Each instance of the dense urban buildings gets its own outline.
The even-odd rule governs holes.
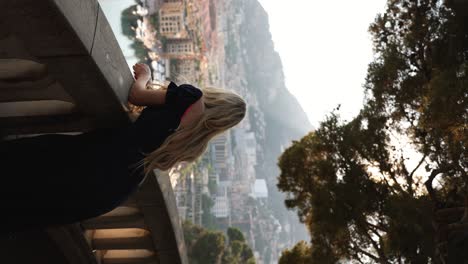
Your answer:
[[[268,196],[268,183],[263,179],[258,179],[256,172],[262,150],[259,146],[258,139],[263,137],[262,130],[264,126],[263,116],[248,115],[241,123],[233,129],[214,138],[210,143],[204,156],[193,164],[182,164],[170,172],[180,218],[202,226],[224,230],[230,226],[238,227],[243,233],[251,247],[256,250],[257,263],[261,263],[267,247],[274,248],[279,247],[277,240],[279,229],[273,224],[278,221],[265,206]],[[220,13],[230,9],[229,5],[236,4],[230,0],[221,1],[213,0],[158,1],[147,0],[148,14],[158,14],[156,24],[148,25],[150,19],[141,19],[147,28],[156,30],[158,39],[146,48],[154,52],[152,65],[155,81],[163,83],[168,80],[178,83],[190,83],[196,85],[232,89],[246,99],[251,109],[258,109],[258,102],[254,95],[247,91],[244,68],[239,64],[226,65],[229,60],[226,53],[228,20],[239,26],[243,17],[239,14],[234,17],[221,17]],[[238,37],[231,39],[230,45],[241,45]],[[231,29],[230,34],[238,34],[237,29]],[[143,41],[148,37],[142,36]]]

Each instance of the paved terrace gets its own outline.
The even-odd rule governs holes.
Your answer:
[[[100,127],[108,127],[130,122],[125,110],[128,91],[131,86],[133,78],[118,44],[101,8],[96,0],[1,0],[0,5],[0,138],[5,139],[44,133],[77,133]],[[125,203],[108,214],[76,224],[12,235],[0,240],[0,263],[68,263],[72,264],[91,263],[115,264],[152,263],[188,263],[174,198],[167,173],[159,173],[148,178],[138,192]]]

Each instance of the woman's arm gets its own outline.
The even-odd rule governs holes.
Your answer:
[[[135,77],[135,81],[130,90],[128,98],[128,101],[132,104],[139,106],[157,105],[165,103],[166,91],[161,89],[155,90],[151,89],[147,89],[147,84],[151,78],[151,75],[149,67],[146,64],[138,63],[133,66],[133,72]]]
[[[200,118],[205,110],[204,102],[204,98],[202,96],[201,98],[197,100],[194,104],[190,106],[190,108],[186,114],[182,117],[180,124],[181,127],[185,127],[192,123],[196,122],[201,119]]]

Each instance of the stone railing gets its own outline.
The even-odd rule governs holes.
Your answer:
[[[97,128],[114,126],[130,122],[125,110],[128,91],[134,80],[120,48],[97,0],[1,0],[0,5],[0,140],[35,134],[72,132],[78,133]],[[182,231],[178,218],[175,200],[167,174],[159,173],[147,179],[136,194],[131,199],[108,214],[77,224],[11,235],[0,239],[2,259],[10,263],[44,263],[187,263]]]
[[[81,131],[98,127],[111,126],[128,120],[123,107],[126,103],[126,98],[133,79],[122,52],[104,15],[96,0],[82,0],[78,1],[68,0],[43,1],[25,0],[5,0],[0,2],[0,87],[1,91],[0,102],[0,131],[4,134],[27,134],[33,132],[58,132]]]
[[[147,178],[140,188],[138,192],[125,203],[108,214],[83,222],[82,225],[85,229],[86,238],[96,255],[96,259],[100,263],[165,263],[169,264],[176,263],[187,263],[186,251],[175,202],[174,196],[167,173],[158,171],[157,175],[152,175]]]

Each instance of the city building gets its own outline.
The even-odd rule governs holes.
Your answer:
[[[211,210],[212,214],[217,218],[225,218],[229,217],[230,213],[230,201],[228,195],[228,188],[224,187],[225,188],[218,188],[218,192],[216,197],[214,201],[215,203]]]
[[[256,143],[255,133],[253,132],[245,132],[244,134],[245,136],[246,150],[248,158],[249,164],[250,166],[254,166],[257,164],[256,151],[257,141]]]
[[[216,197],[214,207],[213,205],[212,211],[213,215],[217,218],[227,218],[229,215],[229,199],[226,197]]]
[[[180,56],[187,55],[193,55],[195,51],[194,45],[192,40],[190,39],[171,39],[167,41],[166,48],[166,54],[171,56],[175,56],[182,55]]]
[[[246,182],[253,182],[255,179],[255,167],[257,164],[257,144],[254,132],[248,131],[241,128],[237,128],[233,131],[236,144],[234,149],[235,163],[235,167],[237,168],[235,172],[234,178]]]
[[[212,140],[210,144],[212,158],[213,166],[215,170],[219,176],[219,181],[227,181],[232,180],[232,170],[229,168],[233,166],[233,159],[231,150],[230,145],[230,131],[228,131],[219,135]]]
[[[159,30],[160,34],[168,38],[184,38],[188,35],[185,29],[184,10],[184,6],[182,2],[168,2],[162,4],[159,13]]]
[[[199,72],[199,64],[197,60],[191,59],[172,59],[170,63],[170,67],[171,79],[178,83],[197,83]]]
[[[216,171],[212,169],[213,170],[209,170],[209,180],[217,183],[218,185],[219,181],[219,176],[216,172]]]

